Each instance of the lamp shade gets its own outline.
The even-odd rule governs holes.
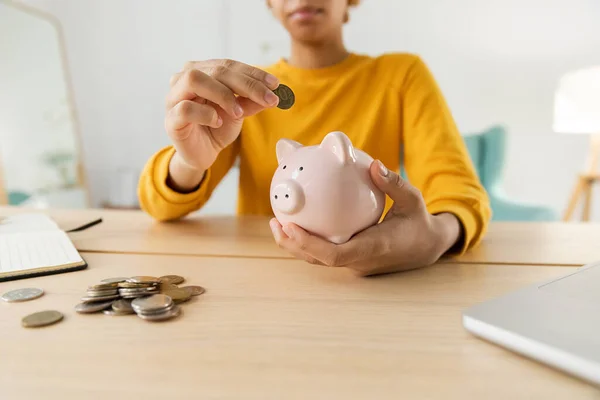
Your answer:
[[[600,66],[593,67],[577,70],[566,74],[560,80],[555,94],[553,130],[560,133],[587,134],[600,134]]]

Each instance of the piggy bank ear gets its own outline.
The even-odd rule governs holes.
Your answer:
[[[354,162],[356,161],[356,156],[353,145],[348,137],[344,133],[337,131],[327,134],[323,140],[320,145],[321,148],[331,151],[336,157],[340,162],[344,164]]]
[[[283,157],[290,153],[303,146],[301,144],[295,141],[288,139],[280,139],[276,145],[276,154],[278,163],[280,163]]]

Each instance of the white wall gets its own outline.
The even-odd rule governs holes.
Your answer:
[[[69,114],[65,77],[58,40],[54,26],[47,21],[32,17],[21,10],[0,3],[0,37],[17,36],[21,41],[0,40],[0,53],[8,62],[0,62],[0,154],[6,191],[28,191],[34,188],[36,191],[69,184],[76,178],[76,162],[68,163],[67,170],[72,181],[63,181],[58,171],[47,164],[46,157],[59,151],[71,154],[75,151],[76,145],[73,122]],[[40,68],[40,60],[43,60],[44,69]],[[35,52],[27,50],[36,48]]]
[[[577,173],[584,164],[587,138],[557,135],[551,131],[554,88],[560,76],[568,70],[600,62],[600,1],[596,0],[366,0],[353,13],[346,29],[346,43],[352,50],[372,54],[388,51],[409,51],[421,54],[433,71],[451,106],[461,131],[468,133],[500,122],[508,127],[511,133],[505,179],[507,193],[522,200],[547,203],[562,212]],[[139,169],[150,155],[168,141],[163,129],[163,100],[168,88],[168,78],[187,60],[227,56],[253,63],[268,63],[288,54],[287,36],[270,15],[262,0],[26,0],[56,15],[63,23],[67,38],[67,47],[84,137],[85,154],[95,201],[99,202],[108,196],[116,167]],[[218,191],[208,211],[234,212],[237,175],[231,175]],[[596,197],[594,218],[600,221],[600,197]]]
[[[163,127],[164,100],[169,88],[169,78],[189,60],[225,56],[226,36],[218,33],[222,25],[224,2],[200,0],[26,0],[27,4],[33,5],[56,16],[63,25],[78,114],[83,135],[83,151],[94,204],[98,205],[114,197],[128,197],[115,191],[124,190],[132,172],[138,173],[148,158],[161,147],[169,143]],[[236,202],[228,203],[230,209]]]

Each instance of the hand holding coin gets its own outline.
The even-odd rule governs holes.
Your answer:
[[[281,85],[277,77],[263,70],[234,60],[221,59],[188,62],[181,71],[172,76],[170,83],[171,88],[166,100],[166,109],[165,126],[176,152],[169,165],[168,185],[181,193],[193,190],[202,180],[206,171],[214,162],[221,151],[235,141],[240,133],[244,118],[254,115],[263,110],[276,107],[287,110],[293,103],[293,94],[287,86]]]
[[[217,59],[200,61],[188,62],[182,70],[171,78],[171,88],[166,100],[166,111],[165,125],[167,132],[177,151],[169,170],[172,183],[178,189],[185,190],[198,184],[206,170],[213,164],[221,150],[233,143],[240,133],[244,118],[278,105],[280,99],[273,91],[279,87],[279,80],[274,76],[261,69],[233,60]]]

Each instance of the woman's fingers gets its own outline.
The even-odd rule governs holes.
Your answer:
[[[226,86],[236,94],[242,97],[250,99],[256,103],[261,105],[266,108],[276,106],[278,103],[279,99],[267,86],[262,80],[257,79],[242,72],[238,69],[221,65],[208,66],[204,65],[199,69]]]
[[[177,136],[177,132],[188,126],[190,124],[197,124],[214,128],[220,127],[224,123],[213,106],[206,104],[202,104],[189,100],[182,100],[169,111],[167,116],[166,127],[169,134]],[[186,139],[179,137],[173,137],[173,139],[181,140]]]
[[[314,258],[299,250],[293,245],[292,241],[285,233],[282,229],[281,224],[277,220],[273,218],[270,222],[270,226],[275,240],[279,247],[287,251],[291,254],[296,258],[307,262],[311,264],[318,265],[324,265],[320,261]]]
[[[203,98],[219,105],[234,118],[242,118],[241,109],[239,101],[245,97],[261,107],[251,107],[250,113],[243,113],[252,115],[264,108],[275,107],[280,99],[271,91],[279,85],[278,79],[265,71],[246,64],[231,60],[209,60],[198,62],[188,62],[182,71],[172,76],[170,80],[171,91],[167,99],[167,108],[170,109],[183,100],[192,100],[197,97]]]
[[[238,97],[237,99],[240,105],[243,109],[244,111],[243,115],[244,117],[248,117],[253,115],[259,112],[265,108],[262,105],[257,103],[250,99],[243,97]]]
[[[263,70],[247,64],[238,61],[227,59],[214,59],[200,62],[191,62],[187,63],[184,69],[201,69],[205,67],[209,67],[214,68],[220,66],[248,76],[265,84],[268,88],[272,90],[278,87],[279,81],[275,76]]]
[[[167,98],[167,108],[171,109],[184,100],[192,100],[198,97],[203,98],[217,104],[234,118],[241,118],[243,114],[243,110],[239,104],[232,90],[228,87],[216,79],[197,69],[192,69],[184,72],[180,75]]]

